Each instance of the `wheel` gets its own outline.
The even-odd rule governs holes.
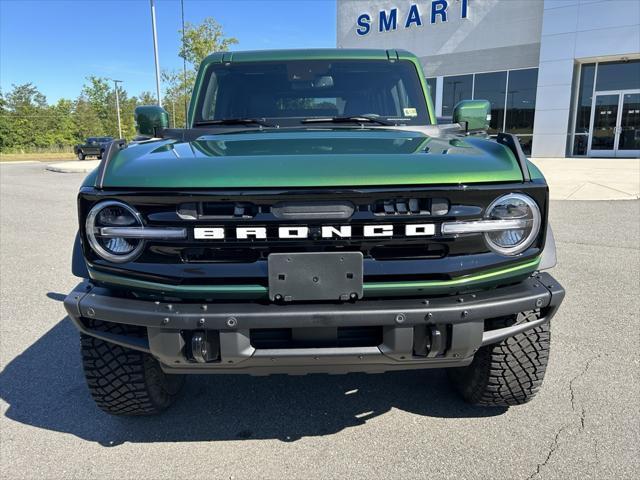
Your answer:
[[[78,151],[77,156],[78,160],[80,160],[81,161],[85,159],[85,156],[82,151]]]
[[[97,159],[102,159],[104,152],[104,150],[101,150],[99,154],[97,155]]]
[[[480,406],[508,406],[524,404],[531,400],[541,387],[548,362],[550,346],[550,324],[546,323],[533,329],[506,339],[498,343],[480,348],[469,366],[449,369],[448,374],[453,386],[463,397],[469,403]],[[498,319],[490,324],[491,328],[503,328],[516,322],[516,315]],[[526,317],[520,314],[518,320],[523,322]],[[538,318],[534,313],[532,319]]]
[[[163,372],[158,362],[149,354],[110,343],[81,333],[81,350],[84,373],[89,390],[98,407],[109,414],[118,415],[151,415],[159,413],[170,406],[176,399],[184,383],[184,376],[167,374]],[[142,328],[104,322],[94,321],[90,327],[111,333],[144,336],[147,332]]]

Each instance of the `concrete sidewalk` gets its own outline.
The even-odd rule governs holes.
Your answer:
[[[555,200],[615,200],[636,199],[640,198],[640,159],[628,159],[570,158],[532,158],[533,163],[539,167],[545,176],[550,188],[550,199]]]
[[[555,200],[613,200],[636,199],[640,198],[640,159],[611,159],[545,158],[532,160],[544,173],[550,188],[550,199]],[[57,162],[46,166],[47,170],[66,173],[88,173],[98,166],[100,160],[87,160],[81,161]]]

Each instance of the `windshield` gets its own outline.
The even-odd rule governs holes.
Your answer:
[[[299,61],[222,64],[211,65],[206,73],[195,117],[195,123],[228,119],[267,119],[278,125],[299,125],[304,119],[317,118],[364,116],[388,120],[393,123],[425,125],[429,123],[426,102],[417,72],[413,63],[406,61],[335,60],[331,61]]]

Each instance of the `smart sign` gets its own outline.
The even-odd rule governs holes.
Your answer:
[[[402,28],[408,29],[414,27],[421,27],[425,24],[434,24],[439,22],[443,23],[448,21],[451,4],[458,4],[460,9],[460,18],[464,19],[468,18],[468,6],[469,0],[434,0],[411,4],[406,11],[395,8],[380,10],[377,14],[363,13],[358,16],[356,22],[356,34],[360,36],[366,35],[373,31],[378,32],[385,32],[392,31]]]

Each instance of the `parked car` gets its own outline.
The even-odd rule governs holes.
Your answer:
[[[95,156],[99,159],[101,159],[109,143],[113,142],[113,137],[87,137],[85,144],[76,145],[74,148],[74,152],[77,156],[79,160],[84,160],[88,156]]]
[[[541,171],[526,158],[516,136],[500,132],[494,140],[487,135],[490,106],[487,100],[464,100],[454,107],[452,124],[437,124],[420,61],[407,51],[340,49],[217,53],[205,58],[196,77],[186,129],[168,129],[168,113],[157,105],[136,108],[136,125],[144,139],[130,144],[117,139],[97,169],[86,178],[78,195],[79,229],[73,255],[73,273],[83,280],[65,300],[66,310],[80,332],[83,367],[90,392],[99,407],[110,414],[154,414],[169,406],[178,395],[186,374],[287,374],[369,372],[447,367],[452,384],[470,404],[509,407],[530,401],[541,386],[550,354],[550,322],[564,298],[564,288],[546,271],[556,264],[555,245],[548,221],[549,190]]]

